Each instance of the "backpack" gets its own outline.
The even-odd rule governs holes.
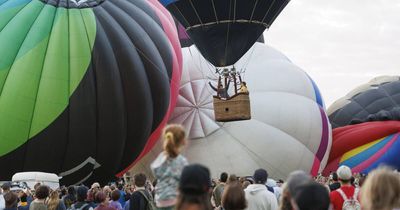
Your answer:
[[[152,196],[144,191],[145,190],[138,190],[139,193],[144,197],[147,202],[147,210],[155,210],[157,209]]]
[[[361,206],[358,200],[357,201],[357,197],[359,189],[357,188],[356,188],[353,196],[349,200],[347,197],[344,192],[340,189],[337,190],[343,199],[344,201],[342,206],[342,210],[361,210]]]

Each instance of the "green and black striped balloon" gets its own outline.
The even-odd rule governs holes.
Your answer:
[[[0,0],[0,180],[9,180],[14,173],[22,171],[40,171],[56,173],[64,177],[61,182],[69,184],[92,180],[107,181],[117,174],[123,173],[125,169],[151,149],[173,106],[176,99],[181,68],[181,54],[173,20],[156,0]]]

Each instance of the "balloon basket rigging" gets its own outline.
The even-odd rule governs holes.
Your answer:
[[[213,99],[214,110],[215,120],[219,122],[239,121],[242,120],[250,120],[251,118],[250,98],[248,93],[239,93],[227,99],[222,99],[217,96],[214,96]]]

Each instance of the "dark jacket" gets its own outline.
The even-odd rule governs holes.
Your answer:
[[[141,192],[142,192],[146,195],[148,199],[152,200],[152,197],[150,193],[145,190],[139,190],[132,193],[130,200],[129,199],[130,205],[129,203],[130,207],[129,210],[146,210],[149,204],[145,197],[144,197]],[[140,192],[138,191],[142,191]]]

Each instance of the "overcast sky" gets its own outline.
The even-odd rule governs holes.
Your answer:
[[[351,90],[377,76],[386,75],[400,75],[400,0],[296,0],[292,0],[265,35],[267,43],[287,55],[292,61],[303,69],[315,80],[321,91],[328,108],[334,101],[343,96]]]

